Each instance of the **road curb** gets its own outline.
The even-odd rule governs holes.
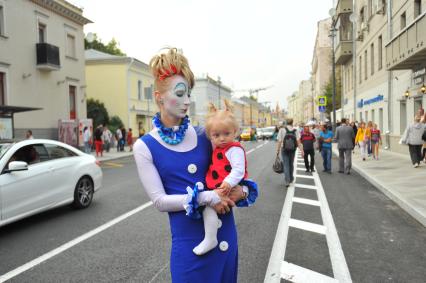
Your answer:
[[[364,178],[368,181],[384,194],[388,197],[405,211],[424,226],[426,227],[426,215],[424,215],[419,211],[414,208],[403,198],[397,193],[388,188],[375,178],[370,175],[363,169],[358,165],[352,161],[352,168]],[[338,157],[338,151],[335,149],[333,149],[333,153]]]

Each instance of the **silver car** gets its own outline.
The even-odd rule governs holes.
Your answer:
[[[101,187],[102,179],[102,171],[99,163],[93,156],[86,154],[75,148],[63,143],[51,140],[36,139],[14,142],[0,142],[0,226],[4,225],[35,214],[63,205],[72,204],[77,208],[86,208],[91,204],[94,193]]]

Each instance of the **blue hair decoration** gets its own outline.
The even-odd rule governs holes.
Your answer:
[[[247,180],[242,180],[239,184],[242,186],[246,186],[248,189],[248,195],[246,199],[239,200],[236,204],[237,207],[247,207],[252,206],[255,202],[258,196],[258,188],[257,184],[253,181],[249,179],[245,179]]]
[[[204,186],[202,182],[197,182],[192,189],[188,185],[187,189],[187,193],[188,192],[186,204],[184,204],[184,207],[186,211],[186,215],[193,219],[199,219],[202,217],[201,212],[202,207],[198,204],[198,196],[200,192],[204,190]]]

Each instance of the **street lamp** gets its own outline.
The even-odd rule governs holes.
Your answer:
[[[219,110],[221,107],[221,95],[220,91],[221,85],[221,79],[219,75],[217,79],[218,87],[218,96],[219,100],[218,104]]]
[[[332,125],[333,133],[335,133],[336,125],[336,84],[335,63],[335,39],[337,30],[335,27],[335,23],[333,20],[331,27],[329,35],[332,41],[332,87],[333,91],[332,96],[333,118]],[[331,9],[330,12],[330,16],[334,16],[336,12],[335,9]]]
[[[426,92],[426,87],[424,83],[420,89],[420,90],[424,95]]]

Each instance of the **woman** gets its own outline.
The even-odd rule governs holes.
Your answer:
[[[173,282],[237,282],[237,269],[238,257],[237,234],[231,207],[235,205],[234,201],[242,199],[244,194],[240,186],[227,197],[221,190],[201,191],[195,201],[201,206],[206,205],[212,206],[219,213],[221,227],[218,231],[219,246],[202,256],[195,255],[192,250],[204,238],[204,228],[202,220],[194,220],[187,216],[184,207],[188,208],[192,203],[193,198],[187,196],[187,187],[193,187],[199,181],[204,182],[209,165],[212,151],[211,144],[206,137],[205,132],[190,125],[186,113],[190,105],[190,92],[194,85],[194,76],[185,57],[173,48],[164,53],[156,56],[151,60],[150,65],[155,81],[155,99],[160,111],[153,119],[154,129],[134,143],[134,154],[140,179],[149,196],[157,209],[163,212],[168,212],[172,236],[172,244],[170,268]]]
[[[129,147],[129,150],[130,152],[133,151],[133,135],[132,130],[130,127],[127,134],[127,143]]]
[[[365,135],[365,140],[367,148],[368,156],[370,157],[372,153],[371,133],[371,131],[373,127],[373,122],[371,121],[370,120],[367,124]]]
[[[426,127],[425,124],[421,123],[421,119],[419,115],[414,118],[414,123],[407,127],[401,139],[401,143],[409,145],[409,151],[412,163],[414,168],[416,168],[419,166],[422,159],[422,152],[421,152],[423,144],[422,136]]]
[[[365,138],[367,135],[365,126],[365,122],[361,122],[358,129],[357,134],[355,138],[355,144],[359,145],[362,159],[364,161],[366,160],[367,148],[366,140]]]
[[[371,130],[371,141],[373,154],[373,158],[377,160],[379,159],[379,143],[381,146],[382,142],[381,137],[381,133],[379,129],[377,128],[377,124],[373,124],[373,128]]]

